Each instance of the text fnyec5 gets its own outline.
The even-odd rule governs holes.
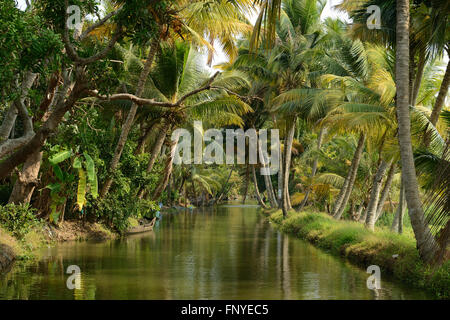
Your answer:
[[[260,171],[261,175],[273,175],[277,174],[279,170],[280,148],[279,129],[270,129],[270,147],[268,147],[268,133],[266,129],[262,129],[258,132],[254,129],[249,129],[245,131],[242,129],[209,129],[204,132],[201,121],[194,121],[193,140],[191,132],[186,129],[178,129],[173,132],[171,139],[177,145],[174,149],[174,163],[179,165],[182,164],[225,164],[231,165],[236,164],[258,164],[258,159],[261,166]],[[224,149],[224,139],[223,132],[225,132],[225,152]],[[248,161],[246,162],[246,153],[248,149]],[[267,149],[270,148],[270,157]]]

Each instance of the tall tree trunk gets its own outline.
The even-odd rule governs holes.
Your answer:
[[[19,204],[24,203],[30,203],[34,191],[39,182],[38,178],[40,170],[42,157],[43,153],[39,150],[37,150],[30,154],[23,165],[22,171],[18,173],[18,178],[15,183],[9,199],[9,203]],[[25,78],[19,102],[22,108],[26,108],[24,104],[25,98],[38,75],[28,72]],[[28,128],[25,129],[30,133],[33,133],[33,124],[31,118],[27,115],[27,111],[23,110],[21,113],[22,117],[27,118],[23,121],[28,123]]]
[[[349,199],[353,190],[353,187],[356,179],[357,173],[361,159],[364,148],[365,138],[365,134],[361,133],[359,138],[357,147],[351,164],[347,186],[343,199],[339,207],[334,216],[335,219],[339,220],[341,217],[347,205]]]
[[[122,127],[121,135],[115,149],[113,157],[111,162],[109,171],[111,175],[118,167],[122,152],[126,142],[137,112],[138,105],[134,103],[132,104],[125,122]],[[142,71],[139,79],[138,84],[135,95],[139,98],[142,94],[150,72],[151,68],[157,49],[159,45],[159,38],[155,38],[152,43],[149,52],[146,62]],[[107,194],[113,182],[113,178],[110,176],[105,182],[100,193],[100,198],[104,198]]]
[[[354,221],[358,221],[361,217],[362,212],[364,208],[364,202],[362,202],[359,206],[355,214],[352,218]]]
[[[255,191],[256,197],[258,202],[262,208],[267,209],[267,207],[263,200],[262,199],[261,195],[259,191],[256,174],[255,165],[251,165],[252,170],[252,174]]]
[[[172,174],[173,166],[173,162],[175,154],[177,143],[177,141],[172,141],[172,143],[170,151],[167,159],[163,177],[155,191],[152,196],[153,201],[154,200],[158,200],[160,197],[162,193],[166,188],[171,174]]]
[[[273,189],[273,188],[270,175],[263,175],[268,196],[270,204],[272,208],[276,208],[277,207],[277,203]],[[266,157],[263,152],[262,150],[262,146],[260,141],[258,141],[258,147],[260,158],[261,164],[263,168],[266,168],[266,170],[269,170],[268,166],[266,163]]]
[[[156,121],[152,121],[145,130],[138,142],[138,144],[135,151],[135,155],[143,154],[144,153],[146,144],[153,130],[156,126]]]
[[[229,181],[231,177],[234,170],[234,165],[231,169],[226,181],[217,197],[216,198],[214,202],[216,204],[220,202],[224,195],[227,190],[229,183]]]
[[[289,182],[290,167],[292,152],[292,146],[295,132],[296,120],[295,116],[290,125],[288,133],[286,140],[285,151],[285,155],[284,160],[285,158],[284,171],[283,187],[282,200],[282,207],[283,217],[286,218],[289,207],[288,198],[289,192],[288,188]]]
[[[282,209],[282,193],[284,192],[283,183],[284,177],[284,173],[283,169],[284,169],[283,161],[284,157],[281,150],[281,144],[280,142],[279,149],[279,162],[278,181],[278,190],[277,194],[278,206],[279,209]]]
[[[415,77],[412,96],[411,105],[415,107],[416,103],[423,76],[425,64],[426,64],[426,53],[424,49],[421,49],[419,55],[419,59],[416,76]]]
[[[390,167],[386,180],[385,185],[381,193],[379,202],[378,203],[377,207],[375,223],[376,223],[381,216],[384,210],[384,205],[389,195],[390,190],[394,176],[396,167],[396,163],[394,162],[393,162]]]
[[[443,79],[441,85],[440,90],[433,109],[432,113],[430,117],[430,121],[435,127],[436,125],[438,120],[446,99],[450,83],[450,60],[447,65],[446,71]]]
[[[396,232],[401,234],[403,230],[403,219],[406,207],[405,190],[405,189],[402,182],[401,185],[399,198],[399,202],[394,218],[391,228],[391,231]]]
[[[332,217],[336,216],[340,208],[342,203],[345,196],[346,190],[347,190],[351,175],[352,169],[352,167],[349,168],[349,169],[343,185],[339,192],[338,197],[337,195],[336,200],[334,203],[333,209],[331,213]]]
[[[389,164],[383,160],[382,160],[374,177],[371,194],[368,206],[367,205],[366,211],[367,211],[365,224],[367,228],[373,231],[375,226],[378,203],[380,198],[380,193],[382,186],[382,181]]]
[[[322,127],[319,132],[317,144],[317,148],[319,152],[320,151],[323,140],[323,136],[326,134],[326,130],[328,130],[324,127]],[[307,203],[311,191],[312,190],[308,189],[303,200],[298,209],[298,211],[301,211]],[[312,180],[315,176],[317,170],[318,162],[318,156],[316,156],[313,163],[312,168],[311,174],[311,178]]]
[[[167,133],[169,129],[169,126],[163,124],[165,123],[163,122],[162,126],[156,141],[155,142],[151,150],[149,162],[147,167],[146,172],[149,173],[151,172],[156,161],[157,160],[158,156],[161,152],[162,147],[167,136]],[[141,188],[141,189],[138,194],[138,198],[141,199],[144,197],[145,192],[145,188]]]
[[[249,186],[250,174],[250,169],[248,163],[246,167],[245,180],[245,186],[244,193],[243,197],[242,204],[245,204],[248,193]]]
[[[408,90],[409,76],[409,20],[410,16],[409,7],[409,0],[397,0],[396,6],[397,12],[396,37],[396,74],[397,98],[398,137],[399,141],[404,185],[409,214],[417,243],[418,250],[421,257],[426,263],[430,263],[435,255],[435,241],[426,223],[420,198],[412,148],[409,107],[409,94]]]
[[[160,129],[159,134],[156,141],[152,148],[148,165],[146,170],[148,174],[149,173],[151,172],[159,154],[160,154],[161,150],[162,147],[167,135],[168,129],[169,131],[169,126],[163,121],[162,125]]]
[[[31,199],[34,190],[38,183],[38,177],[40,169],[42,157],[42,151],[36,151],[28,157],[23,166],[22,172],[19,172],[17,181],[14,185],[12,192],[9,199],[9,203],[19,204],[24,203],[29,203]]]

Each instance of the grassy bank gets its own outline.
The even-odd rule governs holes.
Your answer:
[[[35,229],[31,230],[20,239],[18,239],[10,232],[0,226],[0,272],[4,272],[8,270],[12,263],[17,260],[22,261],[28,261],[38,257],[37,250],[48,242],[43,233]]]
[[[337,221],[325,213],[311,212],[291,212],[284,221],[281,210],[268,210],[263,212],[268,215],[270,220],[284,232],[293,234],[335,254],[338,254],[365,268],[371,265],[378,265],[382,271],[391,274],[397,279],[416,287],[432,292],[437,297],[443,299],[450,299],[450,260],[438,269],[432,270],[421,262],[415,246],[415,241],[409,234],[401,235],[391,232],[387,229],[380,228],[373,232],[369,231],[361,223],[348,221]]]

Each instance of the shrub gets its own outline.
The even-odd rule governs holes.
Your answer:
[[[35,209],[31,208],[29,204],[13,205],[15,204],[8,204],[4,206],[0,206],[0,225],[7,230],[14,236],[19,239],[23,239],[27,233],[31,231],[35,227],[39,225],[39,221],[35,215]]]

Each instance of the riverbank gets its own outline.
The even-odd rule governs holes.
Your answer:
[[[321,248],[344,257],[350,261],[364,268],[373,265],[378,265],[383,273],[387,273],[399,280],[412,286],[430,291],[439,299],[450,299],[450,260],[438,269],[433,270],[422,263],[417,252],[414,239],[406,235],[401,235],[379,228],[375,233],[368,230],[360,223],[348,221],[336,221],[326,213],[310,212],[299,212],[291,211],[286,219],[283,218],[281,210],[263,210],[264,214],[268,216],[270,221],[282,231],[306,240]]]
[[[51,245],[57,242],[95,240],[106,240],[116,238],[118,235],[99,223],[94,223],[79,221],[67,221],[60,223],[58,227],[46,224],[38,228],[32,228],[21,240],[11,235],[11,233],[0,227],[0,273],[4,273],[8,271],[16,260],[23,261],[38,259],[38,252],[42,247]]]

